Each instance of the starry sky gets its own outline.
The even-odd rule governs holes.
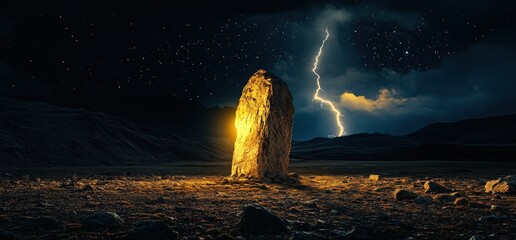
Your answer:
[[[341,118],[349,134],[367,132],[406,134],[432,122],[516,113],[516,80],[512,69],[516,66],[516,29],[513,16],[516,4],[511,1],[427,1],[417,2],[405,0],[385,1],[228,1],[207,3],[193,0],[189,1],[157,1],[137,4],[117,1],[23,1],[8,4],[0,10],[0,93],[11,93],[30,98],[42,98],[50,96],[95,97],[106,95],[145,96],[173,96],[199,102],[205,106],[236,106],[242,89],[250,76],[259,68],[264,68],[286,81],[293,94],[296,111],[294,123],[294,139],[301,140],[319,136],[334,135],[337,131],[333,117],[327,107],[314,100],[315,77],[311,71],[314,58],[328,28],[330,35],[320,60],[319,70],[324,97],[334,102],[343,114]]]

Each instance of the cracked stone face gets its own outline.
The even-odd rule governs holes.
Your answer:
[[[286,178],[291,147],[294,107],[293,104],[292,96],[285,82],[261,68],[260,70],[253,74],[244,88],[236,111],[235,125],[237,130],[237,136],[233,155],[231,176],[236,177],[249,177],[256,178],[266,176],[276,178]]]

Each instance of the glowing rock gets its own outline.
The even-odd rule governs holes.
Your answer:
[[[237,136],[233,155],[231,176],[236,177],[244,177],[257,178],[266,176],[279,179],[286,179],[291,147],[292,132],[294,108],[291,94],[285,82],[262,69],[260,69],[251,77],[242,92],[236,112],[235,124],[237,131]]]

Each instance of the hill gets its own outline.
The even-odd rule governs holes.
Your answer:
[[[357,160],[490,160],[495,159],[516,160],[516,115],[507,115],[485,118],[464,120],[452,123],[436,123],[430,124],[413,133],[402,136],[394,136],[386,134],[359,134],[334,138],[316,138],[306,141],[294,141],[290,158],[299,159]]]

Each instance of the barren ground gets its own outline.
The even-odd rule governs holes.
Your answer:
[[[295,162],[291,164],[291,171],[301,174],[301,185],[252,183],[222,184],[223,177],[229,174],[230,164],[180,163],[166,166],[144,167],[49,168],[43,169],[0,169],[0,233],[5,237],[14,237],[18,239],[114,239],[123,238],[133,231],[138,221],[151,219],[165,221],[185,239],[215,239],[220,235],[225,234],[235,237],[241,236],[236,227],[240,219],[239,213],[245,204],[258,203],[289,221],[292,233],[299,231],[309,232],[329,239],[341,237],[349,230],[359,227],[367,232],[374,239],[468,239],[475,235],[490,236],[494,239],[516,239],[516,195],[494,195],[483,192],[486,181],[516,173],[516,162],[343,162],[320,161],[316,162]],[[415,203],[414,200],[396,201],[393,197],[393,191],[397,188],[408,190],[423,196],[436,196],[422,191],[426,180],[432,180],[466,196],[469,204],[465,206],[434,202],[428,205]],[[89,213],[108,211],[117,213],[125,222],[124,226],[100,231],[83,228],[80,221]],[[41,217],[51,217],[62,223],[65,228],[55,228],[30,224],[31,220]],[[369,174],[380,174],[380,181],[368,180]],[[292,234],[273,237],[280,239],[289,239]],[[94,190],[82,190],[86,185],[91,185]],[[267,239],[272,237],[259,236],[250,238]],[[498,206],[495,210],[490,209],[492,205]]]

